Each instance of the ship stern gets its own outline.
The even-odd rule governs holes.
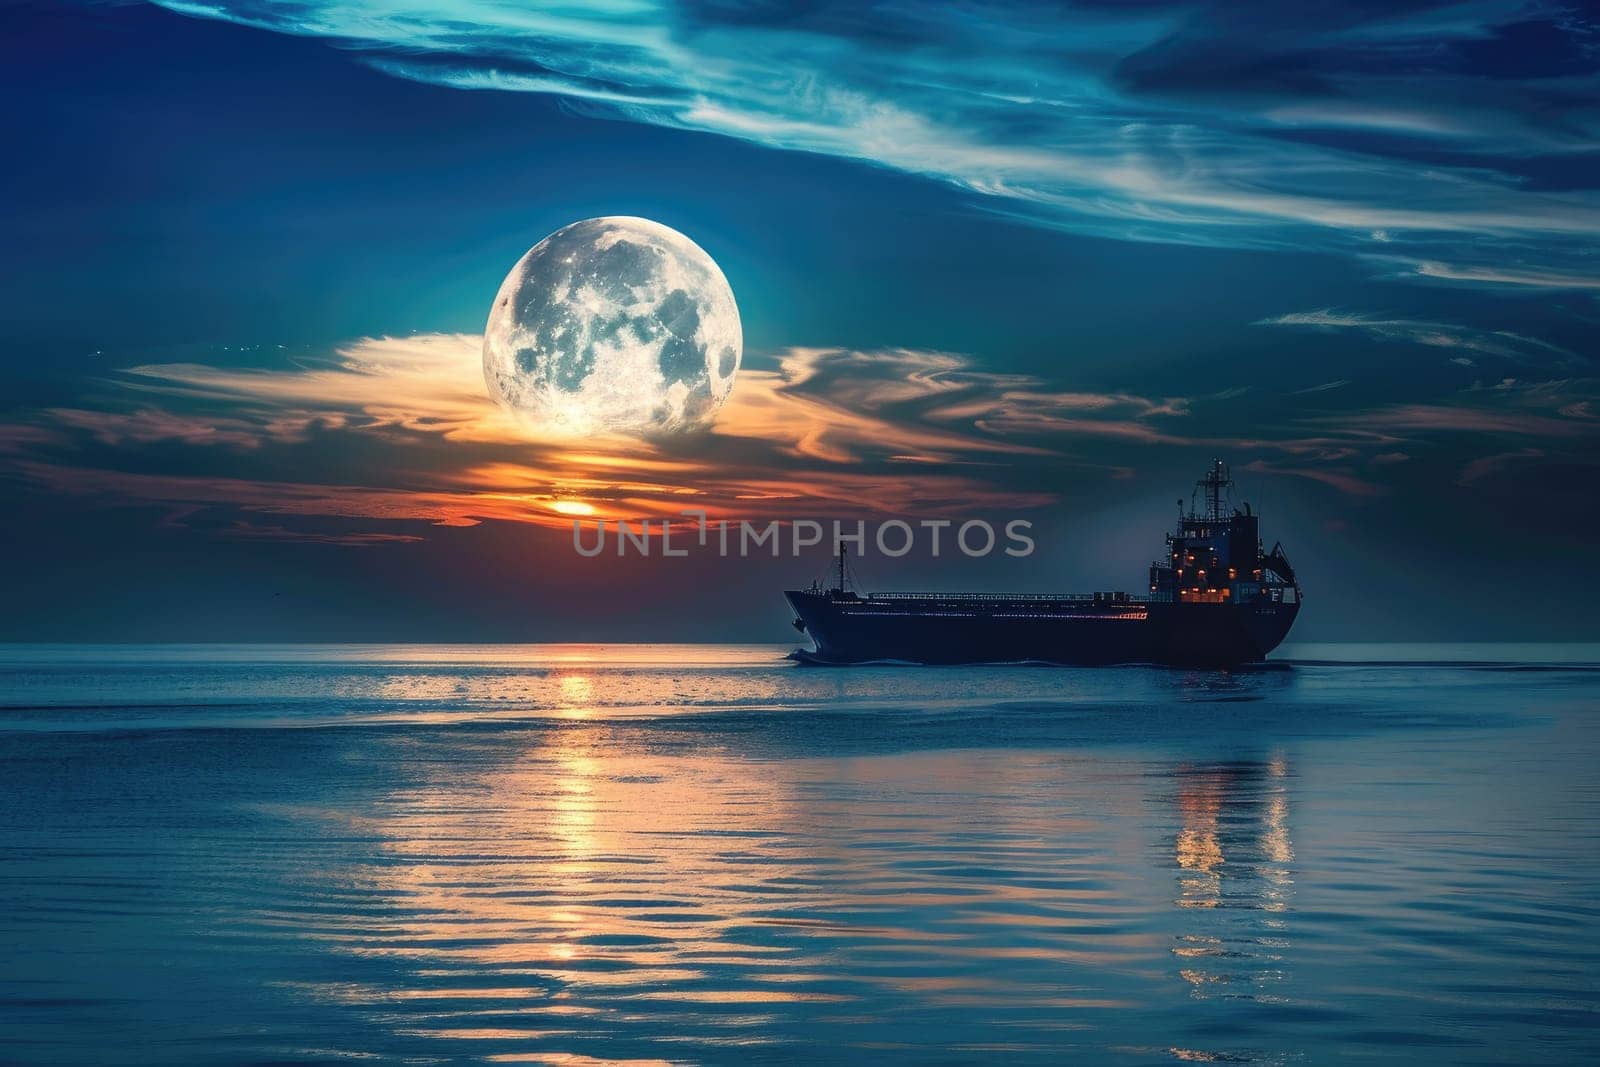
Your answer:
[[[1218,605],[1202,603],[1187,603],[1152,605],[1151,622],[1154,629],[1156,661],[1176,666],[1212,669],[1261,662],[1282,643],[1298,614],[1300,604],[1296,601]]]

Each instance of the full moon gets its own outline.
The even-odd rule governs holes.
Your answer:
[[[730,393],[742,354],[741,323],[731,288],[713,258],[683,234],[648,219],[616,216],[590,219],[570,224],[540,241],[516,263],[498,290],[485,331],[483,358],[487,389],[496,400],[545,429],[570,434],[609,431],[644,433],[695,429],[707,425]]]

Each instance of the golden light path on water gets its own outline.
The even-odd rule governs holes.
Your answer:
[[[1600,738],[1592,728],[1595,676],[1590,667],[1317,665],[1227,675],[1136,669],[801,670],[764,647],[645,646],[0,650],[0,677],[25,685],[29,701],[0,701],[0,753],[8,769],[0,853],[0,938],[16,947],[0,1028],[23,1062],[87,1062],[121,1041],[140,1062],[471,1061],[581,1064],[775,1061],[1318,1062],[1337,1057],[1493,1063],[1506,1042],[1540,1042],[1553,1062],[1586,1063],[1597,1003],[1587,978],[1600,963],[1587,887],[1600,877]]]
[[[700,1047],[761,1045],[804,1023],[876,1027],[885,999],[908,1012],[1018,1013],[1023,1028],[1092,1028],[1095,1016],[1137,1009],[1137,1002],[1070,978],[1072,969],[1126,968],[1148,978],[1172,970],[1200,996],[1221,984],[1233,995],[1260,995],[1274,976],[1290,887],[1286,757],[1229,767],[1176,767],[1166,837],[1144,841],[1120,828],[1148,816],[1148,774],[1136,766],[1109,775],[1097,763],[1006,751],[917,752],[893,759],[740,760],[724,752],[656,748],[604,719],[610,711],[684,699],[693,681],[595,668],[580,655],[536,681],[562,725],[491,759],[433,761],[423,781],[390,794],[350,829],[383,842],[385,861],[350,876],[391,904],[374,923],[354,914],[324,935],[334,951],[389,961],[406,974],[395,986],[311,985],[304,993],[385,1013],[405,1035],[503,1048],[638,1025]],[[495,694],[424,674],[384,683],[389,699],[469,698],[493,704]],[[1126,872],[1156,847],[1178,876],[1171,885],[1134,883]],[[1064,812],[1056,788],[1085,776],[1096,784],[1094,811]],[[1177,937],[1136,927],[1140,912],[1165,906],[1179,916]],[[1250,921],[1208,922],[1189,908],[1241,908]],[[514,678],[503,695],[526,701],[530,679]],[[745,697],[772,696],[760,685]]]

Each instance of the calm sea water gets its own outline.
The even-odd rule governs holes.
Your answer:
[[[768,647],[32,647],[0,649],[0,1059],[11,1062],[711,1062],[1326,1062],[1332,1060],[1593,1063],[1600,1053],[1600,647],[1297,647],[1275,668],[1221,674],[1148,669],[805,669]]]

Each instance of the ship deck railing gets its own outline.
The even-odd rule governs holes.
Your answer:
[[[1035,593],[959,593],[937,592],[882,592],[863,595],[864,600],[949,600],[972,601],[1017,601],[1047,603],[1067,602],[1089,604],[1122,604],[1147,603],[1150,598],[1128,594],[1057,594]]]

